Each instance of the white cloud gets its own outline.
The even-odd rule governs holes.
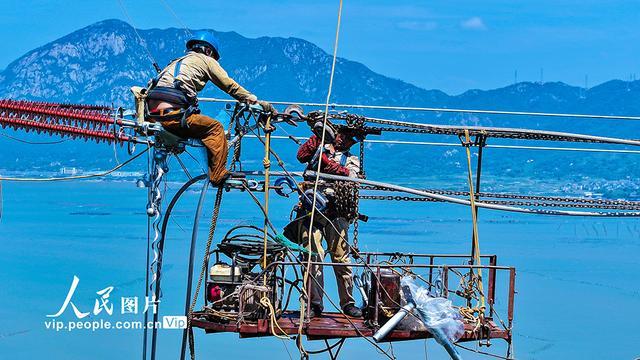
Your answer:
[[[461,22],[460,25],[462,28],[472,30],[486,30],[487,28],[482,19],[483,18],[477,17],[472,17],[468,19]]]
[[[429,31],[434,30],[438,27],[438,23],[433,21],[404,21],[397,24],[398,28],[410,30],[421,31]]]

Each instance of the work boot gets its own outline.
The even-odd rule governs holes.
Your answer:
[[[321,306],[312,304],[310,309],[309,318],[312,319],[317,317],[321,317],[323,310]]]
[[[362,310],[353,304],[347,304],[343,309],[344,314],[351,317],[355,317],[357,318],[362,317]]]

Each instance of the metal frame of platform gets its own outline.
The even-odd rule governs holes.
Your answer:
[[[488,307],[480,327],[475,323],[465,322],[465,332],[459,342],[478,341],[488,341],[492,339],[502,339],[511,344],[512,334],[511,330],[514,308],[515,286],[515,267],[497,266],[497,255],[483,255],[482,259],[489,265],[448,265],[439,261],[465,261],[470,255],[446,254],[413,254],[370,252],[360,254],[365,263],[349,264],[356,268],[368,268],[379,275],[381,269],[388,268],[420,270],[428,273],[423,277],[430,291],[435,277],[439,275],[442,285],[440,291],[444,297],[460,297],[455,289],[450,289],[451,275],[460,277],[461,272],[479,268],[487,272],[485,289]],[[301,332],[310,340],[323,340],[353,338],[365,336],[370,337],[378,330],[381,324],[361,318],[348,318],[342,313],[328,312],[319,317],[305,319]],[[222,320],[204,310],[198,312],[194,312],[191,321],[193,327],[202,329],[207,333],[236,332],[242,338],[273,336],[272,327],[269,319],[248,320],[244,318],[241,322]],[[496,293],[496,286],[497,275],[500,271],[507,272],[508,279],[507,290],[507,306],[506,323],[494,321],[493,315],[497,315],[494,308]],[[278,335],[298,335],[300,326],[299,311],[283,311],[277,319],[277,324],[285,334],[278,329]],[[432,334],[424,327],[416,329],[395,329],[384,338],[385,342],[433,338]],[[294,262],[273,262],[264,272],[272,271],[276,268],[300,265]],[[345,264],[321,263],[326,266],[345,266]],[[376,298],[376,302],[381,300]]]

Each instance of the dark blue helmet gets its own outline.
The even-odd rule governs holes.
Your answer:
[[[199,45],[210,48],[213,51],[211,56],[218,61],[220,57],[219,50],[219,41],[212,31],[205,30],[201,30],[192,34],[191,38],[187,41],[186,46],[187,50],[192,50],[195,46]]]

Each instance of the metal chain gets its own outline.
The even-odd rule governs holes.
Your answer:
[[[359,231],[359,223],[357,217],[354,222],[353,235],[353,245],[351,251],[353,255],[355,255],[359,253],[358,237]]]
[[[359,213],[358,210],[359,188],[357,183],[346,181],[337,181],[330,185],[334,189],[335,193],[333,201],[334,208],[338,216],[346,219],[350,222],[355,221],[358,217]]]
[[[364,127],[365,129],[374,130],[385,132],[396,132],[426,134],[453,135],[458,136],[462,135],[465,129],[464,127],[456,127],[409,123],[373,118],[357,117],[367,123],[372,123],[393,126],[391,127]],[[517,139],[542,140],[593,143],[601,143],[607,141],[568,136],[564,136],[560,134],[554,134],[536,133],[524,131],[490,130],[492,129],[468,129],[470,136],[476,136],[481,135],[498,138]],[[355,121],[351,119],[356,115],[343,113],[329,115],[330,119],[345,120],[347,123]]]
[[[353,246],[352,253],[355,255],[359,253],[358,237],[359,233],[359,219],[358,215],[354,221],[353,236]],[[362,178],[366,178],[365,169],[365,146],[364,141],[360,141],[360,145],[359,150],[360,154],[360,169],[359,173]],[[358,195],[355,200],[356,204],[356,210],[359,215],[359,201],[360,197],[358,192]],[[362,126],[364,123],[362,121]]]
[[[640,206],[618,205],[593,204],[571,203],[542,202],[536,201],[531,202],[529,201],[502,200],[483,200],[482,203],[515,206],[538,207],[572,208],[608,209],[619,210],[640,210]],[[397,196],[389,195],[360,195],[360,199],[367,200],[379,200],[425,202],[443,202],[442,200],[424,197]]]
[[[355,209],[356,215],[354,220],[353,241],[352,253],[355,255],[359,253],[358,237],[359,233],[359,198],[360,200],[359,193],[359,189],[360,188],[356,187],[355,199]]]
[[[488,198],[510,199],[555,202],[564,203],[583,204],[598,205],[625,206],[633,209],[640,208],[640,201],[620,200],[598,199],[592,199],[572,197],[549,196],[539,195],[527,195],[503,193],[495,193],[479,192],[477,197]],[[468,191],[459,191],[436,189],[420,189],[423,191],[430,192],[435,194],[457,196],[469,196]],[[387,188],[378,187],[369,185],[362,185],[359,187],[363,190],[388,191],[394,191]]]
[[[365,172],[365,146],[364,141],[361,141],[360,144],[360,169],[359,174],[364,178],[366,177]]]

